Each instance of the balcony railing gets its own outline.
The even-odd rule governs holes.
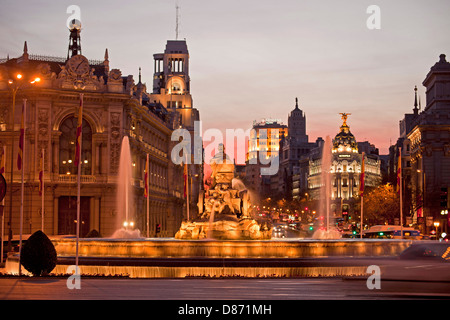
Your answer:
[[[59,174],[58,182],[67,183],[76,183],[77,181],[77,175],[73,175],[61,174],[60,176]],[[81,175],[80,178],[80,182],[83,183],[96,183],[97,181],[96,176],[90,175]]]

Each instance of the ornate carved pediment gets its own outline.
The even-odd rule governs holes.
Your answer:
[[[68,89],[83,89],[93,91],[100,91],[103,87],[103,77],[98,78],[94,73],[95,69],[91,68],[88,61],[84,56],[80,55],[76,55],[67,61],[65,66],[61,67],[62,69],[58,76],[60,83],[61,88]]]
[[[107,84],[108,90],[110,92],[115,92],[119,93],[123,92],[123,87],[122,74],[120,70],[118,69],[113,69],[109,72]]]
[[[53,73],[52,73],[50,65],[47,63],[42,63],[38,65],[36,69],[42,79],[52,79],[50,78],[57,76]]]
[[[118,83],[122,84],[122,74],[120,70],[118,69],[113,69],[109,72],[108,79],[108,83]]]
[[[45,139],[47,137],[48,131],[48,124],[49,110],[47,109],[39,109],[38,112],[38,131],[41,138],[41,139]]]

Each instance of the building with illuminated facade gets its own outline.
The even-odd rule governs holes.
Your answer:
[[[81,54],[80,29],[75,27],[71,31],[69,48],[67,58],[40,56],[28,54],[27,45],[20,57],[0,60],[0,150],[6,147],[6,171],[4,175],[8,185],[8,192],[5,198],[5,229],[16,235],[19,231],[19,213],[21,174],[16,167],[22,99],[27,98],[27,111],[25,121],[25,150],[24,169],[25,191],[23,214],[24,219],[23,234],[30,234],[41,228],[42,207],[39,192],[39,157],[44,150],[44,232],[49,235],[76,234],[77,171],[74,165],[75,139],[80,93],[83,93],[83,109],[81,187],[81,237],[93,229],[105,236],[110,236],[117,227],[116,219],[118,215],[116,203],[120,151],[123,137],[127,136],[130,142],[132,165],[133,206],[130,211],[136,225],[145,235],[146,225],[146,200],[144,196],[144,171],[147,154],[149,155],[149,178],[150,236],[156,236],[156,225],[161,226],[159,236],[173,236],[178,229],[184,216],[183,180],[183,167],[172,163],[170,153],[175,142],[171,142],[171,135],[175,126],[192,124],[186,110],[192,103],[189,95],[176,93],[164,96],[172,99],[155,98],[154,91],[163,91],[167,88],[154,88],[153,93],[147,93],[145,84],[141,82],[141,74],[136,85],[132,75],[124,76],[119,69],[110,69],[107,49],[103,60],[90,60]],[[188,77],[184,82],[169,80],[168,85],[184,94],[189,87]],[[19,89],[14,91],[18,71],[26,75]],[[32,86],[26,83],[27,76],[39,76],[40,82]],[[170,106],[176,106],[179,113],[175,114],[170,111]],[[182,63],[179,58],[169,63]],[[186,60],[181,70],[187,71]],[[168,101],[177,102],[169,106]],[[178,78],[183,79],[181,73]]]
[[[194,149],[195,140],[202,146],[201,134],[199,124],[200,116],[199,112],[193,105],[193,99],[190,92],[189,55],[187,44],[185,40],[168,40],[164,52],[153,55],[154,59],[153,90],[148,96],[148,104],[157,109],[162,109],[167,111],[173,129],[182,128],[186,129],[190,132],[191,138],[191,156],[188,160],[187,172],[188,189],[185,195],[190,198],[186,205],[189,205],[189,218],[195,217],[198,213],[197,203],[200,190],[203,188],[203,165],[200,163],[194,163],[194,158],[203,159],[202,154],[195,155],[195,152],[202,152],[202,147]]]
[[[346,123],[347,115],[343,114],[343,123],[339,132],[332,141],[331,146],[331,166],[330,170],[331,178],[330,194],[331,198],[331,212],[340,217],[343,212],[350,214],[354,212],[353,207],[355,199],[359,197],[362,155],[358,149],[358,144],[354,135],[351,133],[350,128]],[[323,184],[321,176],[322,174],[322,160],[323,150],[325,143],[321,142],[318,151],[312,152],[309,161],[308,192],[311,199],[316,200],[320,200],[320,191]],[[365,154],[365,187],[375,187],[381,184],[382,179],[381,170],[381,161],[378,154]]]
[[[410,213],[412,222],[417,225],[422,232],[427,234],[436,229],[433,223],[439,223],[439,230],[448,232],[450,225],[449,215],[445,213],[449,209],[448,192],[450,185],[450,64],[446,59],[445,55],[441,54],[438,62],[431,67],[422,84],[426,89],[426,105],[423,111],[414,118],[405,134],[405,144],[410,146],[408,151],[411,164],[409,169],[411,178],[410,183],[412,203],[412,209]]]
[[[265,119],[259,122],[254,121],[252,129],[250,133],[245,173],[246,181],[246,186],[263,195],[270,193],[271,175],[261,175],[261,168],[268,167],[270,160],[279,161],[280,147],[288,135],[288,126],[282,124],[280,120],[270,119]]]

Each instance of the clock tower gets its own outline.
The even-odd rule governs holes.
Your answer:
[[[156,104],[160,103],[171,113],[174,120],[173,125],[177,127],[181,126],[191,131],[194,127],[194,121],[199,120],[199,114],[197,109],[193,108],[193,101],[190,92],[189,61],[189,54],[186,42],[185,40],[168,40],[166,46],[164,53],[154,54],[154,64],[153,91],[150,97],[151,102]]]
[[[80,36],[81,28],[81,22],[75,19],[71,21],[70,26],[69,47],[68,52],[67,59],[76,55],[81,55],[81,40]]]

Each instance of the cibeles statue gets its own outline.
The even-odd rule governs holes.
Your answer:
[[[232,183],[235,176],[235,167],[234,163],[225,152],[223,144],[220,144],[217,152],[210,162],[212,183],[208,191],[200,193],[198,205],[200,214],[202,218],[209,218],[211,214],[221,214],[223,213],[236,215],[239,218],[243,219],[249,217],[249,208],[250,204],[248,191],[246,190],[239,191],[232,188]]]
[[[192,221],[183,222],[181,227],[175,236],[178,239],[204,239],[206,238],[228,240],[251,239],[271,239],[271,228],[266,224],[262,226],[252,219],[250,211],[251,209],[250,196],[247,189],[239,190],[233,188],[233,179],[235,179],[235,164],[225,152],[224,146],[220,144],[217,152],[210,162],[212,183],[208,190],[202,190],[199,195],[198,207],[199,209],[199,216]]]

